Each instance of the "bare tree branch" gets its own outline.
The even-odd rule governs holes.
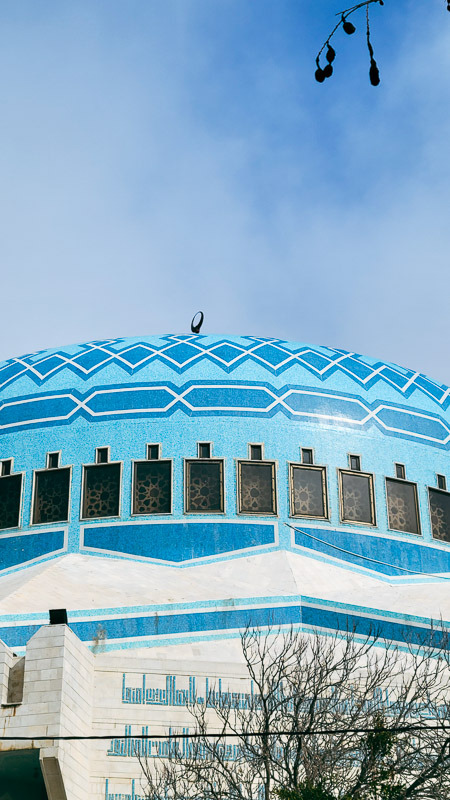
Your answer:
[[[376,632],[364,638],[351,631],[328,636],[317,633],[307,635],[273,630],[266,634],[247,628],[240,639],[250,687],[244,703],[231,690],[218,693],[211,687],[209,697],[186,706],[197,739],[173,743],[166,758],[140,758],[148,800],[226,800],[269,800],[277,795],[283,800],[302,800],[307,797],[343,800],[442,800],[450,795],[450,709],[449,696],[450,666],[449,645],[446,631],[432,629],[424,642],[404,648],[380,639]]]

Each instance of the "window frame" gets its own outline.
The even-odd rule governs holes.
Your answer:
[[[440,489],[439,486],[427,486],[428,506],[428,514],[430,521],[431,537],[434,542],[439,542],[442,544],[446,544],[450,545],[450,538],[448,542],[446,539],[438,539],[433,533],[433,524],[431,520],[431,507],[430,490],[434,492],[438,492],[440,494],[448,494],[450,497],[450,491],[447,489]]]
[[[326,521],[330,521],[330,508],[328,486],[328,474],[327,467],[314,464],[305,464],[302,462],[292,462],[288,461],[288,473],[289,513],[289,517],[296,519],[316,519]],[[294,507],[293,491],[294,489],[293,472],[296,467],[304,469],[313,470],[322,472],[322,494],[325,513],[324,516],[303,515],[293,513]]]
[[[145,458],[140,460],[145,461],[149,461],[170,460],[168,459],[162,459],[161,456],[162,450],[162,446],[160,442],[147,442],[145,446]],[[158,447],[158,454],[157,458],[151,458],[149,454],[151,447]],[[139,460],[135,459],[137,460],[132,460],[132,463]]]
[[[436,480],[437,486],[435,487],[427,487],[430,488],[436,488],[440,490],[441,491],[448,492],[447,485],[446,475],[445,475],[441,473],[436,473]],[[439,484],[441,478],[444,485],[445,486],[440,486]]]
[[[403,481],[407,481],[406,474],[406,467],[404,463],[398,462],[394,462],[394,468],[395,474],[393,477],[398,480]],[[398,472],[403,472],[403,475],[399,475]]]
[[[9,475],[15,474],[14,471],[14,457],[8,457],[6,458],[1,458],[0,461],[0,477],[9,477]],[[10,465],[10,472],[3,475],[4,463],[9,463]]]
[[[110,445],[106,445],[108,446],[103,446],[95,447],[95,459],[94,464],[97,465],[103,465],[111,463],[119,463],[117,462],[111,462],[110,457],[111,459],[111,455],[110,451],[111,449]],[[105,461],[99,461],[98,458],[98,454],[100,450],[106,450],[107,452],[107,460]],[[88,465],[86,466],[90,466],[92,465]]]
[[[422,536],[422,527],[420,515],[420,510],[418,492],[418,486],[417,482],[405,479],[398,478],[394,476],[385,476],[385,492],[386,502],[387,524],[388,530],[405,535],[418,536]],[[387,487],[388,481],[395,482],[402,484],[408,484],[414,487],[415,506],[418,525],[418,532],[405,531],[390,527],[389,516],[388,491]]]
[[[196,459],[190,459],[193,460],[216,460],[213,454],[213,441],[197,441],[197,454]],[[206,457],[200,456],[200,447],[205,445],[209,445],[209,449],[210,455]]]
[[[82,473],[80,507],[80,521],[95,523],[102,520],[115,519],[122,517],[123,474],[123,461],[112,461],[98,463],[84,464],[81,465]],[[119,476],[119,504],[118,513],[114,515],[102,517],[83,517],[86,474],[86,468],[93,467],[104,467],[108,465],[112,465],[117,463],[120,467]]]
[[[371,528],[377,527],[377,515],[375,489],[375,475],[373,472],[369,472],[358,470],[353,470],[350,468],[337,468],[338,476],[339,511],[339,520],[341,524],[363,526]],[[370,501],[373,522],[367,522],[355,520],[348,520],[344,518],[344,506],[342,474],[348,474],[352,476],[356,475],[369,478],[369,485],[371,486]]]
[[[300,461],[301,465],[308,466],[315,466],[315,457],[314,448],[310,447],[300,447]],[[304,452],[312,453],[311,454],[311,461],[307,462],[303,460],[303,456]],[[294,462],[287,462],[290,463],[296,463]]]
[[[348,466],[347,469],[349,472],[356,473],[363,473],[363,470],[361,469],[362,459],[362,455],[357,453],[352,452],[348,452],[347,457]],[[358,469],[353,469],[351,466],[351,459],[354,458],[358,459],[359,467]],[[370,473],[365,473],[368,474]]]
[[[63,468],[61,466],[61,458],[62,452],[63,451],[59,450],[57,451],[48,451],[46,454],[46,463],[45,470],[51,470]],[[58,466],[56,467],[51,467],[49,464],[51,455],[57,455],[58,457]]]
[[[248,454],[247,459],[243,459],[243,460],[260,462],[265,460],[264,453],[264,442],[249,442],[248,445]],[[252,459],[251,456],[251,448],[255,446],[261,448],[261,458],[259,459]]]
[[[174,479],[173,458],[159,458],[157,459],[133,459],[131,463],[131,481],[130,516],[139,518],[146,517],[161,517],[174,515]],[[160,463],[162,462],[170,464],[171,495],[170,510],[169,512],[134,512],[134,495],[136,475],[136,465],[152,463]]]
[[[50,525],[58,525],[70,523],[71,519],[72,482],[73,474],[73,465],[67,465],[55,468],[47,467],[44,469],[37,469],[33,470],[32,490],[30,510],[30,527],[46,527]],[[35,510],[36,476],[39,473],[45,473],[49,472],[53,473],[58,470],[65,470],[69,469],[69,483],[68,506],[68,516],[66,520],[60,520],[53,522],[41,523],[43,522],[34,522]]]
[[[237,494],[236,503],[236,512],[238,516],[278,517],[278,502],[277,479],[277,468],[278,464],[277,460],[269,460],[263,459],[259,460],[247,458],[249,459],[236,459],[236,490]],[[273,505],[274,511],[270,512],[250,511],[241,511],[241,468],[242,464],[248,464],[252,465],[259,464],[267,464],[272,466],[272,489]]]
[[[225,458],[216,458],[212,456],[208,458],[183,458],[183,513],[186,515],[193,514],[208,515],[218,515],[222,516],[226,514],[225,467]],[[193,463],[205,463],[209,464],[214,463],[221,463],[222,492],[222,499],[223,511],[214,511],[188,510],[188,463]]]
[[[19,508],[18,521],[17,525],[4,528],[0,527],[0,536],[4,533],[8,531],[14,530],[18,530],[23,528],[23,509],[24,497],[25,475],[25,471],[15,472],[13,471],[14,467],[14,459],[0,459],[3,461],[12,461],[12,472],[8,475],[0,475],[0,481],[4,478],[9,478],[17,475],[21,476],[21,487],[19,501]]]

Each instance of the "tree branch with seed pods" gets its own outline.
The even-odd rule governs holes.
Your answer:
[[[369,54],[369,79],[372,86],[378,86],[380,82],[380,75],[378,66],[374,56],[374,52],[370,36],[370,24],[369,7],[374,3],[384,7],[384,0],[364,0],[364,1],[338,12],[339,20],[332,30],[319,51],[316,58],[316,66],[315,77],[318,82],[322,83],[333,74],[333,65],[336,55],[336,51],[331,44],[331,40],[340,29],[350,36],[356,33],[357,29],[353,22],[350,18],[357,14],[360,10],[365,9],[365,15],[366,19],[365,24],[367,46]],[[447,6],[447,10],[450,11],[450,0],[445,0]],[[321,65],[321,57],[325,50],[325,64],[323,57]]]

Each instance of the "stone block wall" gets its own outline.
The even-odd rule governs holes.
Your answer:
[[[26,650],[22,702],[18,704],[6,704],[10,670],[14,660],[13,652],[2,643],[0,649],[0,683],[2,691],[1,717],[5,736],[27,737],[27,740],[8,741],[3,743],[3,749],[23,749],[36,748],[40,750],[40,760],[49,800],[86,800],[86,782],[89,778],[89,751],[87,743],[82,741],[60,742],[52,737],[71,735],[87,735],[91,732],[92,715],[93,657],[89,650],[66,625],[50,625],[41,627],[29,641]]]
[[[27,737],[26,741],[14,740],[2,743],[3,749],[37,749],[49,800],[144,800],[145,794],[138,754],[141,747],[150,759],[159,754],[168,754],[168,733],[192,729],[192,719],[186,706],[195,697],[202,703],[211,690],[249,692],[249,680],[243,665],[231,662],[185,660],[174,650],[172,660],[156,660],[151,651],[143,648],[139,655],[122,652],[93,654],[86,644],[82,643],[67,625],[42,626],[27,643],[22,703],[6,704],[10,671],[15,659],[13,652],[0,641],[0,685],[3,693],[0,720],[6,737]],[[97,736],[106,737],[99,740],[59,741],[58,736]],[[142,741],[142,732],[149,738]]]

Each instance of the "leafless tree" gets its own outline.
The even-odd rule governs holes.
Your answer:
[[[267,800],[277,795],[284,800],[315,798],[349,800],[405,800],[411,798],[442,800],[450,796],[450,701],[449,694],[450,660],[446,633],[432,629],[426,641],[401,648],[374,635],[361,637],[352,632],[330,636],[273,631],[266,634],[248,628],[240,637],[250,690],[246,694],[211,690],[210,697],[185,706],[196,738],[174,739],[167,758],[140,758],[148,800],[226,800]]]

